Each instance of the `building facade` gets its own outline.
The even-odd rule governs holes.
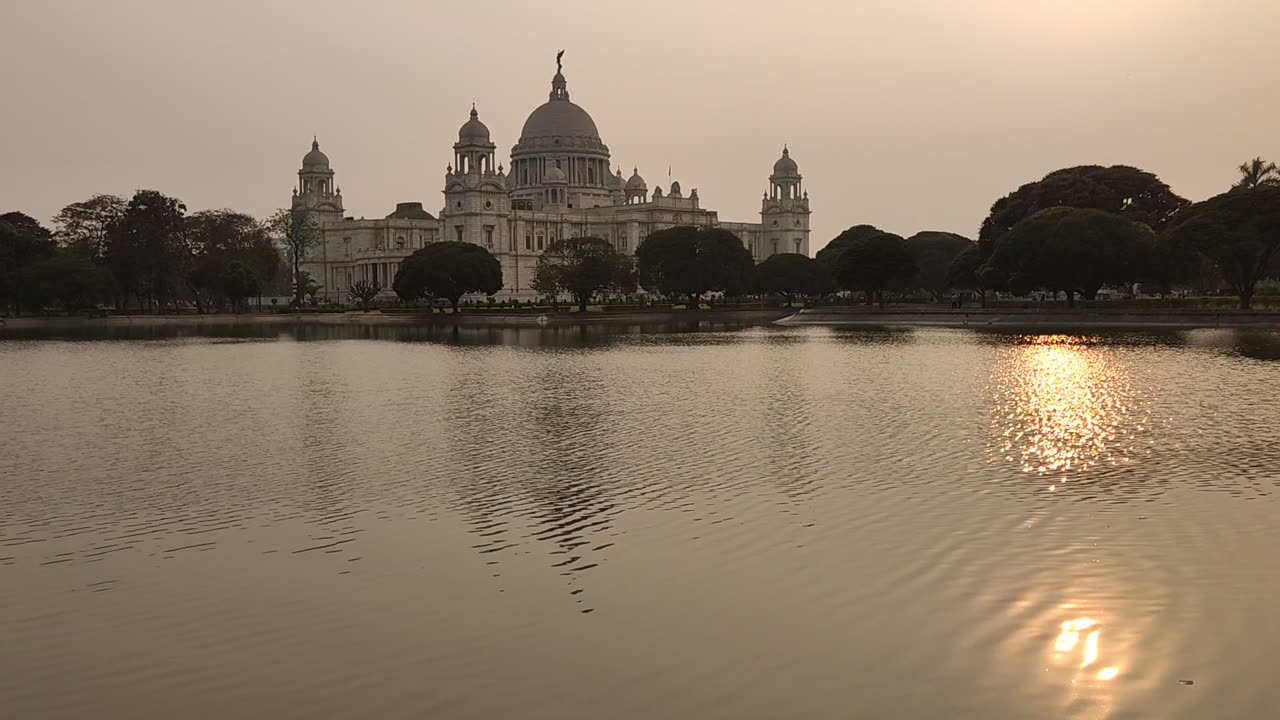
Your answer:
[[[558,238],[591,236],[606,239],[619,251],[631,254],[649,233],[676,226],[719,227],[738,235],[757,263],[776,253],[809,254],[810,206],[798,167],[786,147],[773,167],[762,202],[759,222],[722,222],[715,211],[702,208],[696,188],[685,194],[679,182],[651,189],[635,168],[627,179],[620,169],[612,170],[610,151],[591,116],[571,99],[558,61],[548,100],[530,114],[510,155],[509,169],[496,160],[496,146],[473,105],[469,119],[461,126],[444,179],[444,205],[434,217],[419,203],[401,203],[383,219],[347,217],[331,163],[315,141],[303,160],[292,202],[293,211],[310,216],[321,229],[322,240],[304,257],[303,268],[322,289],[319,294],[327,301],[348,302],[346,288],[360,280],[380,282],[388,292],[401,262],[419,248],[436,241],[472,242],[489,250],[502,263],[504,286],[498,299],[533,297],[530,286],[540,253]]]

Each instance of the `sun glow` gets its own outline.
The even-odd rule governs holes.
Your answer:
[[[1060,632],[1055,641],[1054,649],[1057,653],[1064,654],[1074,651],[1080,644],[1081,633],[1086,633],[1081,657],[1080,668],[1085,669],[1095,664],[1099,659],[1101,627],[1097,621],[1091,618],[1084,617],[1063,622],[1060,627]],[[1119,674],[1119,669],[1113,665],[1099,669],[1095,676],[1098,680],[1107,681],[1114,679]]]

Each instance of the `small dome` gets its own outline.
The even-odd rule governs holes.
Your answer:
[[[673,181],[670,187],[669,195],[674,196],[681,196],[682,191],[680,183],[677,181]]]
[[[556,166],[552,166],[548,170],[544,178],[544,182],[549,184],[553,183],[560,184],[564,184],[568,182],[568,179],[563,170]]]
[[[319,148],[318,139],[313,139],[312,149],[303,157],[303,169],[315,169],[328,170],[330,166],[329,158]]]
[[[625,187],[626,191],[647,191],[647,185],[645,181],[638,173],[638,168],[633,168],[633,174],[627,181]]]
[[[490,132],[486,125],[478,119],[478,113],[473,103],[470,115],[470,119],[462,125],[459,131],[459,144],[490,144]]]
[[[789,156],[789,150],[784,146],[782,157],[774,164],[773,173],[776,176],[798,176],[798,167],[796,162]]]

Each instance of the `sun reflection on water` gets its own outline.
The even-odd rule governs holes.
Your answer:
[[[1072,653],[1080,643],[1081,632],[1085,634],[1084,646],[1081,655],[1080,669],[1086,669],[1094,665],[1099,660],[1101,627],[1097,621],[1091,618],[1085,617],[1062,622],[1060,632],[1055,641],[1054,650],[1060,654]],[[1105,681],[1114,679],[1119,674],[1119,669],[1113,665],[1101,669],[1094,675],[1097,679]]]
[[[1126,368],[1112,356],[1095,351],[1089,338],[1066,335],[1030,336],[998,357],[992,374],[996,396],[993,422],[1002,458],[1017,465],[1025,473],[1055,477],[1050,492],[1074,474],[1102,464],[1120,464],[1129,460],[1136,447],[1135,440],[1146,424]]]

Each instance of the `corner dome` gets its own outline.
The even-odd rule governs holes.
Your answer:
[[[312,150],[304,156],[302,164],[304,169],[311,169],[328,170],[330,166],[329,158],[319,149],[318,140],[313,138]]]
[[[785,145],[782,156],[773,166],[773,174],[776,176],[798,176],[798,164],[789,156],[789,151]]]
[[[544,182],[549,184],[553,183],[562,184],[567,183],[567,177],[561,168],[552,165],[548,170],[544,178]]]
[[[633,168],[633,174],[627,181],[625,187],[626,191],[645,191],[648,189],[645,181],[638,173],[638,168]]]
[[[490,144],[490,132],[486,125],[478,119],[478,113],[473,103],[470,115],[470,119],[462,125],[459,131],[459,144]]]

